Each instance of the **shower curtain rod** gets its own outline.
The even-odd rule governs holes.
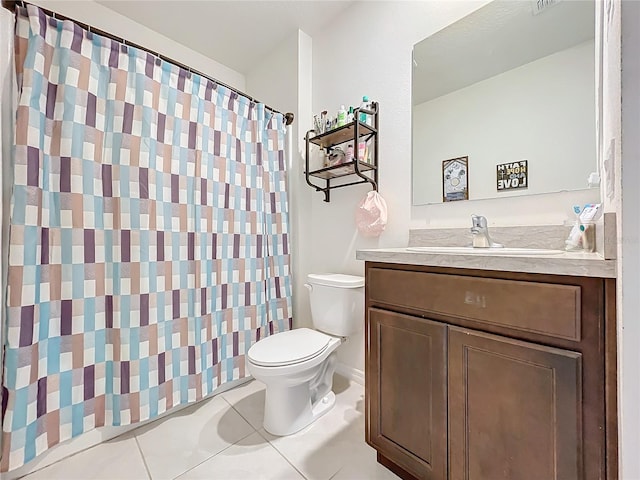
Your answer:
[[[69,20],[77,24],[89,32],[106,37],[132,47],[142,50],[179,67],[193,74],[199,75],[219,85],[221,85],[246,98],[253,102],[260,103],[256,99],[249,95],[214,78],[190,67],[176,60],[122,38],[109,33],[92,26],[36,5],[40,9],[47,14],[59,20]],[[10,11],[15,12],[16,6],[26,7],[28,3],[22,0],[2,0],[2,6]],[[282,113],[267,105],[265,107],[275,113],[281,113],[285,120],[285,125],[291,125],[294,120],[294,115],[292,112]]]

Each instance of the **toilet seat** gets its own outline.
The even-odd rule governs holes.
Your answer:
[[[298,364],[311,359],[321,354],[328,348],[329,344],[333,337],[315,330],[304,328],[300,328],[276,334],[265,338],[254,344],[249,350],[247,354],[249,361],[256,365],[267,367],[277,367]]]

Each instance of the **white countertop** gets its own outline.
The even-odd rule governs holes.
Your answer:
[[[360,249],[356,253],[356,259],[367,261],[400,264],[502,271],[533,273],[610,278],[616,278],[616,260],[604,260],[598,253],[581,253],[567,252],[560,254],[527,256],[519,255],[447,254],[427,252],[419,252],[409,251],[405,248]]]

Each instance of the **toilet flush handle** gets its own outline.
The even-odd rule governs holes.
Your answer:
[[[313,286],[311,284],[305,283],[304,286],[311,292],[313,290]]]

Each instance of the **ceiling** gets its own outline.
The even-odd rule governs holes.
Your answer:
[[[211,0],[205,1],[183,0],[179,1],[119,0],[96,0],[102,5],[119,13],[243,74],[249,72],[252,66],[299,29],[312,36],[317,33],[337,15],[354,2],[326,0],[253,1],[237,0],[233,1]]]
[[[532,14],[532,1],[497,0],[486,5],[468,16],[425,39],[414,47],[413,105],[419,104],[457,90],[551,54],[575,46],[595,37],[595,6],[593,0],[571,0],[559,1],[536,15]]]

